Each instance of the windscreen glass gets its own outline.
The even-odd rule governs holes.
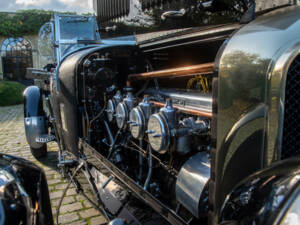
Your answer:
[[[50,21],[49,23],[44,24],[40,29],[38,36],[38,42],[39,60],[40,64],[41,68],[42,68],[48,64],[50,63],[51,64],[55,62],[55,55],[53,47],[54,37],[53,25]]]
[[[96,19],[94,16],[90,16],[60,15],[55,15],[55,20],[56,40],[59,44],[59,48],[57,50],[57,61],[59,62],[66,54],[84,46],[88,45],[92,41],[96,41],[100,40],[100,36],[98,31],[98,27]],[[87,41],[83,44],[82,41]]]
[[[63,39],[70,40],[68,39],[87,40],[96,40],[98,39],[96,35],[95,26],[95,19],[92,17],[69,17],[65,16],[67,17],[60,17],[60,38]]]

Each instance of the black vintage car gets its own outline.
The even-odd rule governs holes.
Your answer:
[[[55,29],[54,44],[54,62],[45,72],[29,68],[27,76],[44,80],[44,88],[28,87],[24,93],[25,127],[28,142],[35,157],[41,157],[46,154],[46,142],[55,140],[59,145],[58,160],[62,173],[70,179],[83,194],[86,189],[75,176],[79,171],[84,174],[94,194],[93,202],[95,207],[102,211],[112,223],[127,224],[210,224],[234,225],[241,224],[300,224],[299,211],[300,160],[297,156],[300,151],[300,8],[297,1],[285,0],[279,1],[215,0],[211,1],[196,1],[187,9],[165,11],[161,18],[179,20],[195,9],[208,15],[225,12],[233,12],[237,20],[224,24],[180,28],[143,35],[137,35],[135,41],[127,37],[108,40],[100,39],[94,17],[57,15],[48,27]],[[95,0],[94,4],[99,21],[110,21],[129,13],[130,0]],[[148,0],[140,2],[144,11],[173,2]]]

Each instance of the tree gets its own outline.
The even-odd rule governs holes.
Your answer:
[[[39,30],[41,26],[50,20],[54,12],[55,11],[38,10],[34,9],[32,10],[20,10],[15,13],[0,13],[0,35],[7,37],[21,37],[25,35],[38,33]],[[63,13],[70,14],[77,14],[74,12],[65,12]]]

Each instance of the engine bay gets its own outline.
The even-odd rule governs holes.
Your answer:
[[[208,181],[210,177],[210,159],[211,139],[210,130],[212,114],[212,83],[213,63],[206,63],[195,65],[154,71],[150,62],[137,50],[126,50],[126,47],[103,52],[96,52],[86,57],[82,62],[80,75],[78,79],[78,100],[80,107],[82,132],[80,136],[103,156],[133,180],[145,191],[149,192],[152,196],[172,210],[178,212],[185,219],[207,217],[208,207]]]

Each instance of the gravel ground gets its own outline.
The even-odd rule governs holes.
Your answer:
[[[56,156],[57,152],[57,145],[54,143],[48,144],[48,153],[47,157],[40,161],[37,161],[32,155],[29,147],[26,141],[24,130],[23,105],[16,105],[18,106],[0,107],[0,152],[3,153],[18,156],[34,162],[39,166],[43,168],[46,174],[48,183],[53,215],[55,219],[56,208],[63,191],[67,184],[66,180],[61,178],[56,166],[57,162]],[[60,210],[59,219],[59,224],[64,224],[85,225],[83,224],[95,225],[106,224],[105,218],[97,211],[80,195],[76,193],[75,188],[71,185],[64,199],[63,204]]]

